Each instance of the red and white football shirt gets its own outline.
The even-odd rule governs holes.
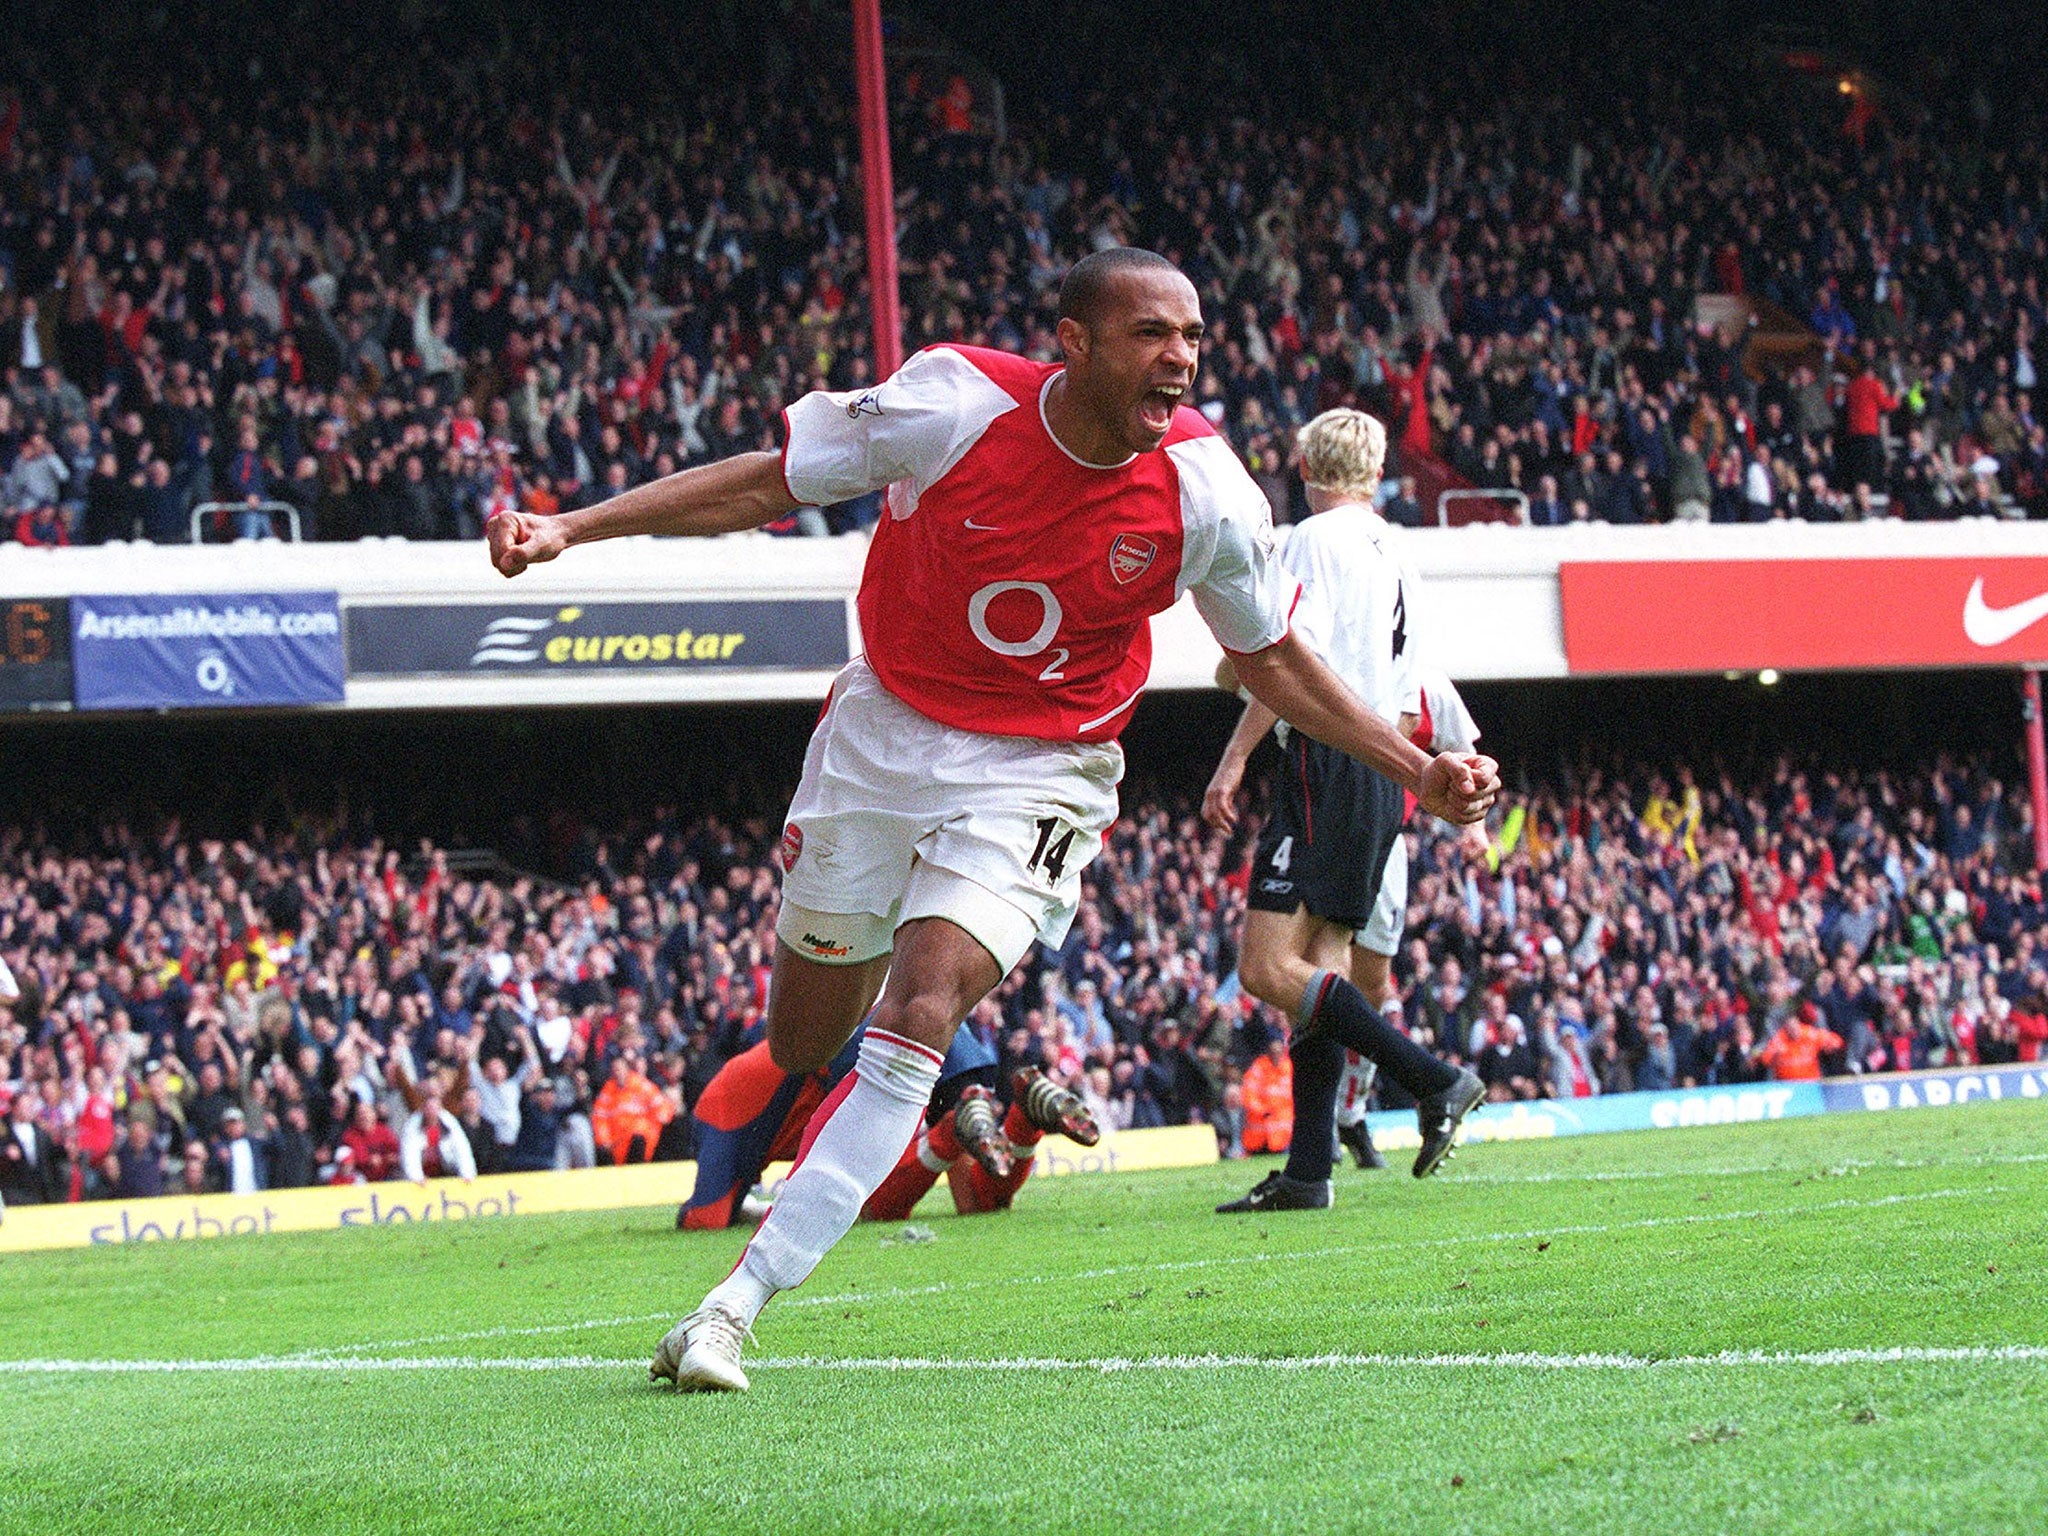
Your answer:
[[[1111,465],[1085,464],[1056,441],[1044,418],[1044,400],[1059,367],[977,347],[941,346],[919,353],[879,387],[861,392],[809,394],[787,409],[784,472],[791,494],[807,504],[830,504],[887,487],[887,506],[870,547],[858,599],[867,662],[890,692],[932,720],[973,732],[1092,742],[1114,740],[1150,673],[1149,619],[1188,592],[1224,647],[1243,654],[1284,639],[1300,588],[1275,557],[1268,504],[1226,443],[1192,409],[1180,409],[1161,449]]]

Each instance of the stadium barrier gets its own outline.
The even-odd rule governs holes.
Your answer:
[[[668,1162],[561,1172],[544,1172],[430,1181],[423,1185],[398,1182],[266,1191],[248,1195],[221,1194],[9,1208],[0,1213],[0,1253],[296,1232],[677,1205],[694,1185],[695,1163]],[[1207,1126],[1177,1126],[1110,1134],[1094,1149],[1042,1147],[1034,1172],[1041,1177],[1105,1174],[1212,1163],[1218,1158],[1215,1135]],[[771,1186],[788,1168],[780,1164],[765,1175]]]
[[[2048,1062],[1989,1068],[1938,1069],[1886,1077],[1854,1077],[1802,1082],[1766,1082],[1736,1086],[1624,1093],[1569,1100],[1543,1100],[1481,1105],[1464,1122],[1459,1142],[1530,1140],[1623,1131],[1660,1130],[1787,1119],[1830,1113],[1859,1113],[1912,1108],[1942,1108],[1979,1101],[2048,1099]],[[1375,1143],[1390,1151],[1418,1147],[1419,1132],[1412,1111],[1385,1111],[1367,1116]]]
[[[44,1206],[16,1207],[0,1213],[0,1253],[298,1231],[312,1231],[672,1205],[680,1201],[694,1182],[694,1163],[654,1163],[626,1167],[437,1180],[418,1186],[403,1182]],[[1981,1069],[1942,1069],[1902,1075],[1620,1094],[1567,1101],[1550,1100],[1481,1106],[1465,1122],[1460,1142],[1504,1141],[1781,1120],[1833,1113],[1867,1113],[2017,1099],[2048,1100],[2048,1062]],[[1210,1164],[1218,1160],[1214,1134],[1199,1124],[1111,1133],[1094,1149],[1042,1142],[1034,1172],[1037,1177],[1088,1176]],[[1375,1141],[1386,1150],[1413,1149],[1419,1140],[1412,1112],[1388,1110],[1368,1117]],[[787,1164],[765,1170],[771,1188],[787,1171]]]
[[[0,710],[63,707],[72,700],[63,603],[87,593],[216,603],[224,582],[255,593],[336,592],[344,618],[348,670],[343,708],[383,709],[823,699],[841,661],[861,648],[854,602],[867,547],[864,537],[778,539],[743,533],[709,540],[636,537],[590,546],[506,585],[471,542],[239,543],[228,558],[219,547],[122,544],[53,550],[0,545]],[[2048,664],[2048,523],[1983,518],[1941,523],[1902,523],[1520,527],[1497,523],[1414,531],[1406,550],[1429,587],[1440,661],[1459,682],[1619,674]],[[1151,688],[1209,690],[1221,652],[1188,598],[1154,619]],[[1440,483],[1418,487],[1425,506],[1435,508]]]

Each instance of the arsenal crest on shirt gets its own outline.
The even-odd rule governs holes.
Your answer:
[[[1119,584],[1127,584],[1141,576],[1149,569],[1157,554],[1157,546],[1151,539],[1128,533],[1117,535],[1110,548],[1109,561],[1112,574]]]
[[[793,822],[786,825],[781,839],[779,851],[781,864],[785,872],[793,870],[803,851],[804,839],[801,827]]]

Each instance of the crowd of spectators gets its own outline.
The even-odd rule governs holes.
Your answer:
[[[12,830],[0,835],[0,950],[22,995],[0,1011],[0,1193],[11,1203],[580,1166],[692,1155],[689,1108],[716,1069],[758,1035],[776,910],[775,825],[661,815],[587,839],[565,880],[474,872],[429,846],[413,854],[310,829],[228,842],[114,826],[71,846]],[[2042,1059],[2048,1039],[2048,910],[2028,863],[2025,801],[1978,764],[1943,761],[1924,772],[1842,776],[1786,764],[1748,781],[1635,768],[1581,773],[1508,797],[1483,854],[1435,824],[1411,832],[1414,875],[1394,1013],[1419,1039],[1477,1069],[1499,1100]],[[1085,1094],[1110,1127],[1210,1123],[1226,1156],[1286,1143],[1246,1102],[1283,1063],[1281,1019],[1251,1002],[1234,977],[1249,848],[1158,801],[1136,805],[1112,832],[1065,946],[1031,953],[969,1019],[1010,1068],[1038,1063]]]
[[[1522,489],[1538,522],[2048,514],[2048,433],[2039,414],[2048,139],[1978,107],[1862,82],[1853,95],[1733,51],[1636,38],[1626,61],[1562,50],[1535,79],[1494,57],[1406,57],[1396,36],[1375,52],[1300,50],[1283,69],[1157,55],[1171,37],[1117,27],[1093,77],[1013,71],[997,138],[982,75],[911,61],[892,73],[906,342],[964,340],[1052,356],[1056,280],[1079,254],[1126,241],[1165,250],[1197,280],[1211,324],[1197,395],[1286,514],[1293,429],[1341,400],[1385,414],[1406,469],[1434,456],[1475,485]],[[0,507],[25,543],[189,538],[196,504],[228,504],[209,534],[265,534],[270,500],[296,508],[309,537],[471,537],[496,506],[573,507],[691,463],[776,443],[780,407],[810,387],[856,387],[871,378],[857,136],[838,8],[796,4],[596,26],[510,9],[429,36],[406,25],[334,29],[304,6],[43,15],[1,42],[0,247]],[[1749,294],[1790,312],[1823,339],[1798,368],[1750,377],[1730,337],[1695,322],[1700,293]],[[800,512],[783,531],[818,533],[862,527],[872,505]],[[1412,482],[1395,495],[1396,518],[1423,518]]]

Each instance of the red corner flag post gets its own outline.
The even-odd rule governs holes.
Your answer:
[[[2043,704],[2040,668],[2028,667],[2024,674],[2024,694],[2023,717],[2025,721],[2032,811],[2035,867],[2037,872],[2048,871],[2048,748],[2044,748]]]
[[[879,381],[896,371],[902,361],[900,307],[880,0],[852,0],[857,89],[861,136],[868,272],[874,335],[874,375]]]

